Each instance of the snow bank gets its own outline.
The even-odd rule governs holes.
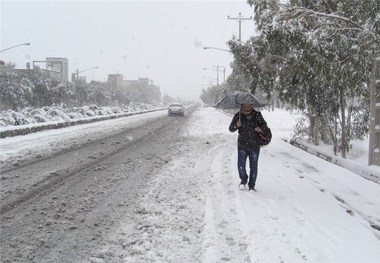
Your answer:
[[[155,105],[135,104],[127,107],[125,106],[111,108],[107,107],[87,106],[79,108],[73,108],[67,109],[60,107],[45,107],[38,109],[26,108],[20,112],[10,111],[0,112],[0,138],[10,137],[14,136],[23,135],[44,130],[55,129],[76,125],[123,117],[160,110],[166,110],[166,108],[163,104]]]

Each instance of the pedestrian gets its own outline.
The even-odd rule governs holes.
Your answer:
[[[229,128],[230,132],[238,131],[238,143],[237,141],[238,159],[237,163],[240,180],[239,188],[245,189],[247,182],[248,184],[249,190],[255,190],[258,168],[258,160],[260,152],[259,133],[268,126],[261,113],[253,109],[252,105],[244,101],[241,105],[240,111],[234,115]],[[247,158],[249,158],[250,170],[249,177],[247,176],[246,165]]]

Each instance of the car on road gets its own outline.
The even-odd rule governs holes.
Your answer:
[[[184,116],[185,112],[185,108],[182,104],[178,103],[173,103],[169,105],[168,112],[168,116],[172,116],[175,115],[180,116]]]

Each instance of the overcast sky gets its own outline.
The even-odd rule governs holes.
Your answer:
[[[239,36],[239,23],[226,17],[237,17],[241,11],[243,17],[253,16],[253,9],[243,0],[217,1],[21,1],[0,1],[1,18],[1,43],[0,50],[29,41],[31,46],[22,46],[0,53],[0,60],[15,63],[17,68],[25,68],[28,61],[33,65],[33,60],[43,60],[47,57],[66,57],[69,62],[69,79],[72,72],[79,71],[93,67],[100,67],[81,73],[89,80],[107,81],[108,74],[123,74],[125,79],[136,79],[140,77],[147,77],[160,86],[162,94],[181,97],[185,99],[198,99],[202,89],[208,87],[211,81],[216,84],[216,70],[202,70],[218,65],[226,67],[226,76],[231,73],[230,63],[233,57],[227,52],[216,50],[203,50],[204,46],[228,49],[226,42],[234,36]],[[244,20],[242,24],[242,40],[246,40],[255,33],[253,20]],[[223,81],[223,73],[219,72],[219,82]]]

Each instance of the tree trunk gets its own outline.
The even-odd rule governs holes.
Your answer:
[[[310,133],[311,139],[314,145],[319,145],[319,135],[318,122],[318,118],[313,108],[309,109],[309,121],[310,125],[309,130],[310,128]]]
[[[315,145],[319,145],[319,118],[317,115],[314,115],[314,142]]]
[[[330,120],[330,116],[326,116],[329,114],[327,113],[321,117],[322,124],[327,130],[328,135],[331,140],[333,144],[333,151],[335,156],[337,156],[338,149],[337,130],[337,123],[336,121],[332,122],[328,121]]]
[[[340,97],[341,115],[341,127],[342,131],[341,140],[341,149],[342,151],[341,156],[342,158],[347,159],[347,148],[348,150],[347,144],[346,127],[346,123],[345,100],[344,93],[344,89],[343,85],[340,89]]]

